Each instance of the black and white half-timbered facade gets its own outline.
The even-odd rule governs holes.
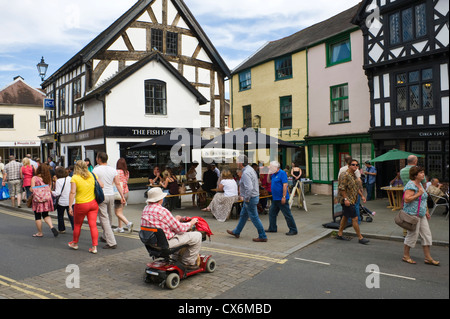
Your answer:
[[[443,181],[448,181],[449,177],[449,26],[449,0],[364,0],[353,22],[361,27],[364,35],[364,67],[368,80],[371,96],[371,135],[375,146],[376,156],[395,148],[425,155],[419,164],[424,166],[428,177],[436,177]],[[386,186],[395,175],[395,164],[387,163],[380,166],[384,174],[379,174],[379,183]]]
[[[125,157],[129,162],[133,177],[147,176],[149,168],[158,162],[158,154],[141,154],[137,151],[126,152],[133,145],[167,133],[176,128],[194,129],[214,127],[223,130],[225,126],[225,79],[231,74],[229,69],[183,0],[140,0],[116,21],[42,83],[48,97],[54,97],[56,110],[47,114],[47,135],[41,136],[44,146],[44,155],[56,155],[64,159],[63,165],[72,165],[74,160],[88,158],[93,162],[98,151],[106,151],[110,157],[109,165],[114,166],[120,157]],[[138,167],[142,172],[133,172],[133,166]],[[58,133],[58,141],[54,141],[54,132]],[[168,164],[168,158],[164,157],[160,161]],[[135,158],[141,158],[141,162],[136,162]]]

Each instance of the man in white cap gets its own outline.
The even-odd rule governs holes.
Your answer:
[[[174,217],[167,209],[162,206],[163,200],[167,193],[163,193],[160,187],[149,189],[148,194],[147,205],[144,209],[141,218],[141,226],[159,228],[163,230],[169,243],[169,248],[174,248],[185,245],[188,245],[187,249],[181,257],[181,261],[188,269],[193,270],[197,268],[197,258],[201,249],[202,236],[200,232],[188,232],[189,229],[198,222],[198,218],[194,218],[188,223],[180,223],[181,216]]]

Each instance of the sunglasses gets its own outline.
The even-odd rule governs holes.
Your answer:
[[[359,164],[350,164],[350,166],[359,166]]]

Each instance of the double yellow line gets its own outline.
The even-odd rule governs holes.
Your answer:
[[[67,299],[63,297],[46,290],[22,283],[7,277],[0,275],[0,285],[19,291],[27,295],[35,297],[42,299]]]

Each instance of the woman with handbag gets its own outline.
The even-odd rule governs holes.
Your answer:
[[[64,167],[58,166],[55,171],[57,179],[55,183],[55,189],[52,193],[55,199],[54,204],[57,211],[58,227],[59,233],[65,233],[64,212],[67,211],[68,217],[73,231],[74,227],[73,216],[69,214],[69,198],[70,194],[71,186],[70,187],[71,178]]]
[[[415,230],[408,230],[404,242],[404,248],[403,261],[410,264],[417,264],[410,256],[410,249],[415,247],[417,240],[420,234],[425,258],[424,262],[427,264],[437,266],[439,265],[439,261],[435,261],[430,254],[430,247],[432,244],[432,237],[428,221],[430,217],[427,205],[427,198],[428,196],[421,183],[425,176],[424,169],[421,167],[415,166],[410,168],[410,181],[404,186],[404,204],[403,211],[410,215],[419,217]]]
[[[86,164],[83,160],[78,160],[75,165],[74,169],[74,173],[71,180],[71,189],[69,199],[69,214],[74,216],[74,223],[73,240],[67,244],[72,249],[77,250],[82,225],[85,218],[87,216],[89,226],[91,234],[92,246],[88,251],[94,254],[97,254],[98,238],[97,220],[98,204],[95,195],[95,182],[94,173],[90,173]],[[101,182],[97,179],[101,186],[103,186]],[[76,202],[74,206],[72,205]]]
[[[49,212],[54,210],[52,196],[50,187],[52,180],[50,172],[49,165],[44,163],[38,167],[36,171],[36,175],[31,179],[32,205],[32,209],[35,214],[35,221],[38,232],[33,235],[33,237],[43,237],[42,228],[42,218],[45,222],[49,226],[54,236],[58,236],[58,231],[53,226],[51,218],[48,214]]]

